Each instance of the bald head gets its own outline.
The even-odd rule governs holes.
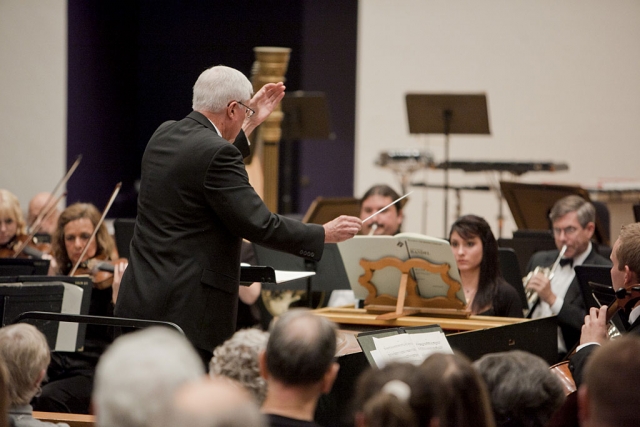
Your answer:
[[[27,222],[29,226],[33,225],[39,214],[46,208],[48,204],[53,203],[53,198],[51,193],[46,192],[42,192],[35,195],[30,201],[28,207],[28,215]],[[52,235],[55,230],[58,218],[60,213],[59,209],[56,206],[47,217],[43,221],[40,231]]]

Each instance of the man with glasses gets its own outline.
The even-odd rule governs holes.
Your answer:
[[[565,244],[567,248],[550,281],[542,272],[532,276],[526,287],[538,293],[539,300],[532,310],[531,318],[537,318],[557,315],[559,324],[558,343],[559,356],[563,356],[579,341],[582,324],[586,313],[584,303],[573,267],[584,264],[611,265],[609,260],[598,254],[591,241],[595,228],[595,207],[580,196],[570,195],[557,201],[552,208],[549,217],[552,223],[554,238],[557,250],[536,252],[532,257],[528,266],[528,271],[532,271],[537,267],[551,267],[559,255],[561,249]]]
[[[115,309],[116,316],[174,322],[180,326],[199,352],[205,364],[211,359],[213,348],[231,336],[235,332],[240,266],[240,252],[242,238],[268,247],[311,259],[320,260],[325,243],[336,243],[352,237],[361,229],[361,221],[354,217],[342,216],[324,225],[306,224],[271,213],[249,183],[242,157],[242,148],[248,148],[246,136],[269,115],[284,96],[284,84],[268,83],[252,97],[252,85],[242,73],[229,67],[216,66],[206,70],[200,75],[193,88],[193,110],[185,119],[163,123],[152,136],[143,154],[137,216],[127,273],[123,276]]]

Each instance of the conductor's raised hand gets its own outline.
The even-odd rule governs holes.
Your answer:
[[[351,216],[343,215],[323,225],[325,232],[325,243],[336,243],[344,241],[351,238],[357,234],[362,227],[362,222],[359,218]]]
[[[245,119],[242,127],[245,134],[249,136],[257,126],[263,122],[273,111],[285,95],[285,87],[282,82],[265,84],[253,97],[250,102],[249,105],[255,112],[252,117]]]

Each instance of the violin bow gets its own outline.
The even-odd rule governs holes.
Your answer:
[[[61,199],[66,196],[66,192],[61,194],[49,208],[43,218],[40,222],[34,222],[34,226],[26,239],[16,248],[13,258],[17,258],[24,250],[32,240],[35,235],[39,231],[43,224],[45,219],[53,213],[54,209]]]
[[[70,272],[68,276],[73,276],[77,270],[86,254],[91,243],[94,239],[115,199],[120,190],[122,184],[120,181],[116,186],[112,194],[110,199],[107,204],[100,219],[95,227],[93,232],[82,251],[80,256],[78,260]]]
[[[80,163],[82,159],[82,155],[78,155],[78,156],[72,165],[67,172],[57,184],[54,188],[46,202],[43,208],[36,218],[34,222],[31,226],[31,228],[38,228],[39,230],[40,225],[61,199],[61,198],[65,196],[60,197],[52,203],[54,195],[63,184],[67,185],[66,184],[77,168]]]

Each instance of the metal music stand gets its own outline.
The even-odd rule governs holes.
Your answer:
[[[410,134],[445,134],[444,201],[444,236],[448,235],[449,163],[449,134],[490,134],[487,106],[486,94],[410,94],[406,95],[407,112]]]
[[[283,202],[282,213],[290,213],[292,209],[292,183],[296,181],[294,177],[293,165],[294,161],[291,141],[303,139],[334,139],[335,135],[330,131],[329,111],[325,93],[314,91],[294,91],[285,95],[281,102],[281,107],[284,115],[281,127],[282,131],[283,167],[281,184],[282,188],[281,194],[287,196]]]

